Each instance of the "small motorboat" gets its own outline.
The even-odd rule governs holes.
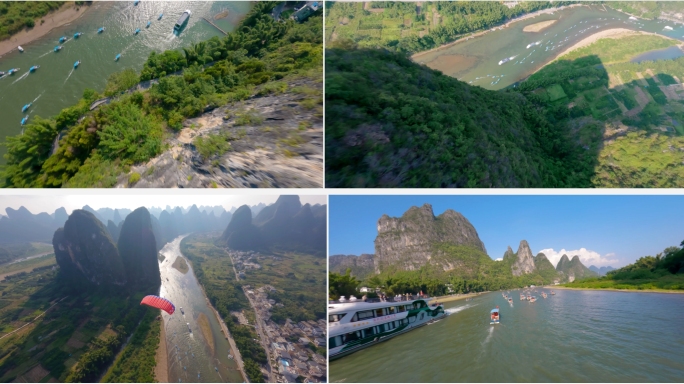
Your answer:
[[[512,304],[513,303],[513,299],[511,297],[510,299],[509,297],[508,302]]]
[[[18,45],[18,50],[23,53],[24,51],[23,47],[19,46]]]
[[[21,122],[21,126],[24,126],[28,119],[28,116],[24,116],[26,117],[22,118]]]
[[[97,32],[99,35],[99,33],[103,33],[105,31],[105,27],[100,27]]]
[[[536,302],[536,300],[537,300],[535,296],[532,296],[529,301],[532,302]]]
[[[117,61],[121,58],[121,54],[117,54],[115,58],[115,61]]]
[[[134,35],[135,35],[139,34],[140,30],[141,29],[137,28],[134,33]]]
[[[23,106],[22,111],[22,113],[26,112],[32,105],[32,103],[28,103],[30,104],[25,104],[27,105]]]
[[[135,0],[134,2],[134,6],[137,6],[139,4],[139,0]]]
[[[555,295],[556,293],[553,291],[551,291],[551,295]]]
[[[149,28],[151,24],[151,21],[148,21],[146,25],[146,28]]]
[[[73,37],[75,38],[73,39],[76,39],[80,37],[83,33],[79,32],[78,32],[76,33],[75,33]]]
[[[81,61],[79,60],[74,63],[74,68],[77,68],[81,63]]]
[[[184,313],[184,311],[182,307],[180,307],[180,310],[183,315]]]
[[[187,323],[187,326],[190,333],[192,333],[192,331],[190,327],[189,323]]]
[[[499,324],[500,319],[499,312],[499,307],[497,306],[496,308],[491,310],[490,315],[490,324]]]
[[[40,66],[38,65],[34,66],[32,66],[29,70],[29,72],[33,72],[40,68]]]
[[[14,74],[20,70],[20,68],[13,68],[9,70],[7,74],[9,75],[13,75]]]
[[[66,36],[61,36],[63,37],[60,37],[59,41],[60,43],[64,43],[67,39]]]
[[[215,369],[218,373],[218,368],[216,367],[215,368]]]
[[[158,16],[158,20],[161,20],[163,16],[163,13],[162,13]]]
[[[0,77],[3,77],[6,73],[4,71],[0,71]]]
[[[55,45],[54,52],[56,52],[60,51],[63,47],[59,45],[57,46],[56,47]]]

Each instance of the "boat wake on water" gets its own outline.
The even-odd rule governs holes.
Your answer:
[[[490,340],[493,334],[495,328],[494,327],[490,327],[489,330],[489,332],[487,336],[482,345],[486,345]]]
[[[476,306],[475,304],[469,304],[463,306],[445,309],[444,311],[446,315],[451,315],[462,311],[469,308]]]
[[[28,71],[20,77],[15,80],[12,84],[14,84],[19,81],[25,78],[29,75],[30,71],[29,73]]]
[[[45,91],[42,91],[44,92],[40,92],[42,93],[34,99],[31,103],[35,103],[42,95]]]
[[[65,85],[67,81],[73,73],[75,69],[76,68],[72,68],[72,69],[68,75],[64,82]]]

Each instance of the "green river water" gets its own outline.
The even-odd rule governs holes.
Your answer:
[[[606,6],[597,6],[594,5],[568,8],[513,23],[505,28],[495,30],[448,47],[418,56],[415,61],[429,66],[468,83],[490,89],[501,89],[520,81],[538,70],[568,48],[591,35],[604,30],[621,28],[655,33],[680,40],[684,40],[684,25],[662,20],[657,21],[640,19],[630,20],[628,15]],[[558,20],[554,24],[539,32],[523,32],[523,27],[548,20]],[[500,60],[515,57],[507,62],[499,65]],[[673,30],[665,29],[667,25]],[[684,2],[681,8],[684,12]]]
[[[216,382],[220,383],[231,382],[243,382],[242,376],[238,370],[236,361],[230,358],[231,351],[229,343],[221,331],[221,327],[213,311],[210,307],[202,289],[194,274],[192,266],[187,262],[189,271],[184,274],[171,266],[178,257],[184,257],[180,250],[180,242],[184,236],[180,236],[167,244],[161,251],[165,258],[160,267],[162,284],[159,295],[174,303],[176,310],[172,316],[162,311],[166,336],[169,382]],[[200,328],[198,320],[200,314],[204,314],[209,321],[215,350],[211,349]],[[192,331],[188,331],[188,323]]]
[[[239,21],[251,8],[250,2],[204,2],[170,1],[162,2],[142,1],[136,6],[127,2],[96,2],[77,20],[69,24],[55,29],[37,40],[23,46],[25,53],[14,51],[0,57],[0,70],[6,72],[11,68],[21,68],[17,75],[0,77],[0,142],[4,142],[7,136],[20,134],[22,130],[20,123],[24,116],[29,116],[29,123],[34,116],[48,117],[56,115],[62,109],[76,103],[87,87],[102,92],[109,75],[127,68],[141,69],[150,52],[181,48],[223,34],[200,17],[206,17],[227,32],[234,30]],[[193,12],[187,25],[177,37],[173,32],[173,25],[187,8]],[[62,35],[70,38],[56,54],[53,49]],[[7,150],[0,145],[0,165],[6,161],[2,156]],[[227,10],[228,17],[215,20],[214,16]],[[34,104],[26,113],[22,113],[22,107],[30,102]],[[36,72],[28,74],[29,68],[35,65],[41,66]],[[73,65],[78,59],[83,63],[74,71]],[[84,33],[79,39],[72,39],[75,32]],[[105,27],[104,33],[96,33],[99,27]],[[117,62],[113,61],[120,52],[122,58]],[[133,35],[136,28],[142,29],[138,35]],[[145,28],[148,19],[152,23],[149,28]],[[158,20],[159,13],[163,13],[163,18]]]
[[[499,292],[483,294],[468,302],[462,301],[446,303],[446,312],[451,314],[444,319],[331,362],[329,369],[331,382],[610,382],[681,382],[684,375],[684,295],[678,294],[576,290],[560,290],[544,299],[537,292],[538,302],[519,301],[519,291],[512,290],[513,305],[508,304]],[[500,308],[500,325],[489,325],[489,313],[497,304]]]

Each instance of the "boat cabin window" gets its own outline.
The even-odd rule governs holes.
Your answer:
[[[398,313],[405,312],[406,310],[404,305],[401,305],[397,307],[398,310],[397,311]]]
[[[376,309],[376,317],[382,317],[384,315],[383,308],[378,308],[380,309]]]
[[[344,314],[330,314],[329,317],[329,322],[337,322],[341,320],[346,314],[342,313]]]
[[[356,332],[351,332],[343,335],[341,336],[342,340],[342,343],[348,343],[357,340],[361,338],[361,333],[358,331],[354,331]]]
[[[359,321],[371,318],[375,317],[374,316],[374,314],[372,310],[368,311],[362,311],[358,312],[355,314],[356,320],[352,320],[355,321]]]
[[[388,308],[389,314],[394,314],[396,310],[395,307],[390,307]]]
[[[338,346],[342,345],[342,336],[334,336],[336,337],[329,338],[329,346],[330,348],[334,348]]]

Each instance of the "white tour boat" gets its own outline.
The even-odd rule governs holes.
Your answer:
[[[331,301],[328,306],[329,322],[329,341],[328,345],[330,361],[336,359],[380,342],[388,340],[393,337],[442,318],[446,316],[443,306],[439,304],[428,304],[429,298],[415,296],[392,298],[387,298],[385,302],[378,299],[359,300],[353,296],[348,300],[343,297],[338,301]]]

